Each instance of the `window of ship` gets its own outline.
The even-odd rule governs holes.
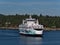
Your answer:
[[[42,29],[34,29],[40,31],[40,30],[44,30]]]

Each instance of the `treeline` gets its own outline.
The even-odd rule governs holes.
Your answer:
[[[0,27],[7,27],[5,26],[10,27],[18,27],[18,25],[22,23],[22,20],[29,17],[29,14],[21,15],[18,14],[14,15],[6,15],[0,14]],[[47,15],[43,16],[42,14],[38,15],[34,15],[36,14],[32,15],[32,17],[38,19],[40,24],[43,24],[45,28],[46,27],[50,27],[53,28],[51,27],[56,28],[60,28],[60,16],[51,16]]]

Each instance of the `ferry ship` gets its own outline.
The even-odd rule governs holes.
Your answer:
[[[32,18],[30,14],[29,18],[26,19],[21,22],[23,23],[19,25],[19,33],[23,35],[34,36],[42,36],[44,27],[42,26],[44,25],[39,24],[38,19]]]

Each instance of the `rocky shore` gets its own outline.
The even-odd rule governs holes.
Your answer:
[[[18,29],[18,27],[0,27],[0,29]]]
[[[20,29],[17,27],[0,27],[0,29]],[[60,30],[60,28],[46,28],[45,26],[44,30],[49,30],[47,31],[54,30]]]
[[[44,30],[60,30],[60,28],[44,28]]]

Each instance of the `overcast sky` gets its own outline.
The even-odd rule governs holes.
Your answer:
[[[60,0],[0,0],[0,13],[3,14],[27,14],[25,13],[30,14],[37,14],[50,15],[55,15],[60,16]]]

